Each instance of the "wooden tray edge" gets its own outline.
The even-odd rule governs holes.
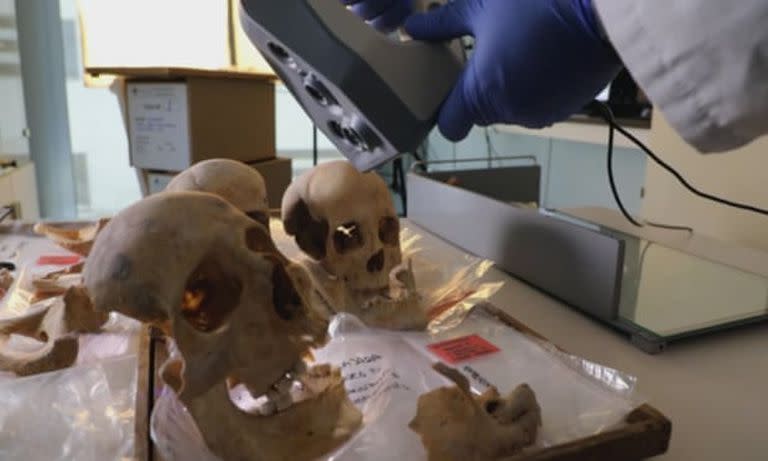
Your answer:
[[[139,341],[139,345],[137,373],[137,386],[135,416],[135,422],[134,459],[144,461],[151,461],[150,457],[152,444],[150,437],[150,416],[153,402],[151,384],[154,371],[152,368],[151,351],[152,345],[150,331],[149,327],[144,326],[141,331]]]
[[[632,411],[626,418],[627,426],[578,440],[533,452],[528,452],[502,459],[506,461],[586,461],[604,460],[608,461],[629,459],[630,460],[640,460],[667,453],[671,439],[672,423],[665,415],[651,405],[645,404]],[[568,353],[557,345],[552,343],[545,337],[492,304],[484,303],[477,306],[506,325],[531,337],[551,344],[560,351]]]

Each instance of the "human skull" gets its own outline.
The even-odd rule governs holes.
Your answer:
[[[343,281],[348,289],[359,292],[376,292],[388,289],[390,272],[402,262],[399,234],[399,223],[388,188],[383,180],[374,173],[360,173],[346,161],[334,161],[317,166],[294,181],[283,196],[282,215],[286,232],[295,237],[297,243],[304,252],[317,261],[331,274]]]
[[[117,311],[141,321],[159,324],[174,338],[184,359],[183,382],[178,384],[180,395],[195,396],[226,376],[248,385],[251,392],[264,392],[298,361],[307,348],[323,338],[324,324],[316,319],[304,300],[310,283],[303,270],[292,264],[277,251],[264,226],[250,219],[220,198],[205,192],[158,193],[124,210],[102,231],[86,264],[85,281],[97,309]]]
[[[265,395],[291,370],[297,370],[309,348],[324,343],[327,325],[308,307],[309,279],[305,271],[279,253],[264,226],[249,218],[218,196],[197,192],[165,192],[140,201],[117,215],[98,237],[85,268],[85,282],[97,309],[115,311],[161,327],[174,340],[178,356],[172,356],[161,368],[162,379],[174,390],[191,414],[211,450],[224,459],[285,460],[311,460],[331,450],[347,439],[359,425],[362,417],[348,399],[338,369],[327,389],[278,415],[262,416],[242,412],[229,397],[233,387],[242,385],[255,397]]]
[[[172,192],[191,191],[207,192],[221,197],[253,219],[263,224],[269,229],[269,211],[267,190],[265,182],[260,173],[253,168],[241,162],[227,159],[211,159],[196,164],[176,176],[166,187],[166,191]]]

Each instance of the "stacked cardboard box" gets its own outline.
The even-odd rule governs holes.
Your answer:
[[[170,68],[88,68],[90,74],[119,76],[117,91],[124,112],[130,150],[130,162],[137,170],[143,193],[147,195],[161,191],[173,176],[198,162],[213,158],[228,158],[250,164],[263,175],[269,190],[271,207],[278,208],[283,194],[291,180],[292,160],[277,157],[275,143],[275,97],[273,76],[237,71]]]

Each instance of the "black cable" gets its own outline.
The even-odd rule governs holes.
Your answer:
[[[488,169],[492,169],[493,152],[493,148],[489,130],[489,128],[485,126],[484,130],[484,134],[487,147],[487,155]]]
[[[601,110],[603,117],[612,128],[618,131],[624,136],[644,151],[651,159],[674,177],[682,185],[690,192],[699,197],[730,207],[763,215],[768,217],[768,210],[751,205],[733,201],[716,196],[700,190],[691,184],[674,168],[659,157],[648,147],[631,133],[619,125],[610,107],[600,101],[594,101]],[[683,227],[681,226],[666,226],[669,227]],[[612,149],[611,145],[608,149]]]
[[[407,191],[407,186],[405,174],[405,167],[403,163],[402,158],[400,158],[400,163],[398,171],[399,179],[401,186],[401,195],[403,215],[404,217],[408,216]]]
[[[318,150],[318,129],[316,125],[313,125],[313,166],[317,166],[318,164],[318,159],[319,155]]]
[[[737,202],[710,194],[700,190],[691,184],[677,171],[654,153],[648,147],[629,132],[618,125],[616,129],[639,147],[660,166],[675,177],[685,188],[695,195],[726,206],[763,215],[768,216],[768,210],[751,205]]]
[[[614,124],[609,123],[609,135],[608,144],[607,163],[608,177],[612,193],[616,202],[622,213],[628,221],[637,227],[643,228],[644,226],[636,220],[634,218],[625,207],[620,197],[614,175],[613,163],[614,153],[614,145],[615,129]]]
[[[608,177],[614,199],[625,218],[637,227],[642,228],[646,226],[670,230],[677,230],[686,231],[693,234],[695,229],[687,226],[663,224],[645,220],[641,223],[634,219],[625,207],[616,186],[615,175],[613,167],[614,151],[613,152],[615,129],[614,124],[609,123],[608,160]],[[606,106],[609,112],[610,108]]]
[[[680,225],[672,225],[653,222],[654,221],[644,220],[644,222],[647,226],[664,229],[673,230],[677,230],[686,231],[692,234],[694,233],[694,229],[692,227]]]

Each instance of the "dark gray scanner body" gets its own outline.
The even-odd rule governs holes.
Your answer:
[[[413,152],[423,141],[434,126],[439,108],[455,84],[463,67],[461,58],[455,50],[444,44],[433,44],[415,41],[397,41],[377,31],[350,12],[337,0],[240,0],[240,17],[245,33],[270,64],[316,125],[360,171],[370,170],[406,152]]]

